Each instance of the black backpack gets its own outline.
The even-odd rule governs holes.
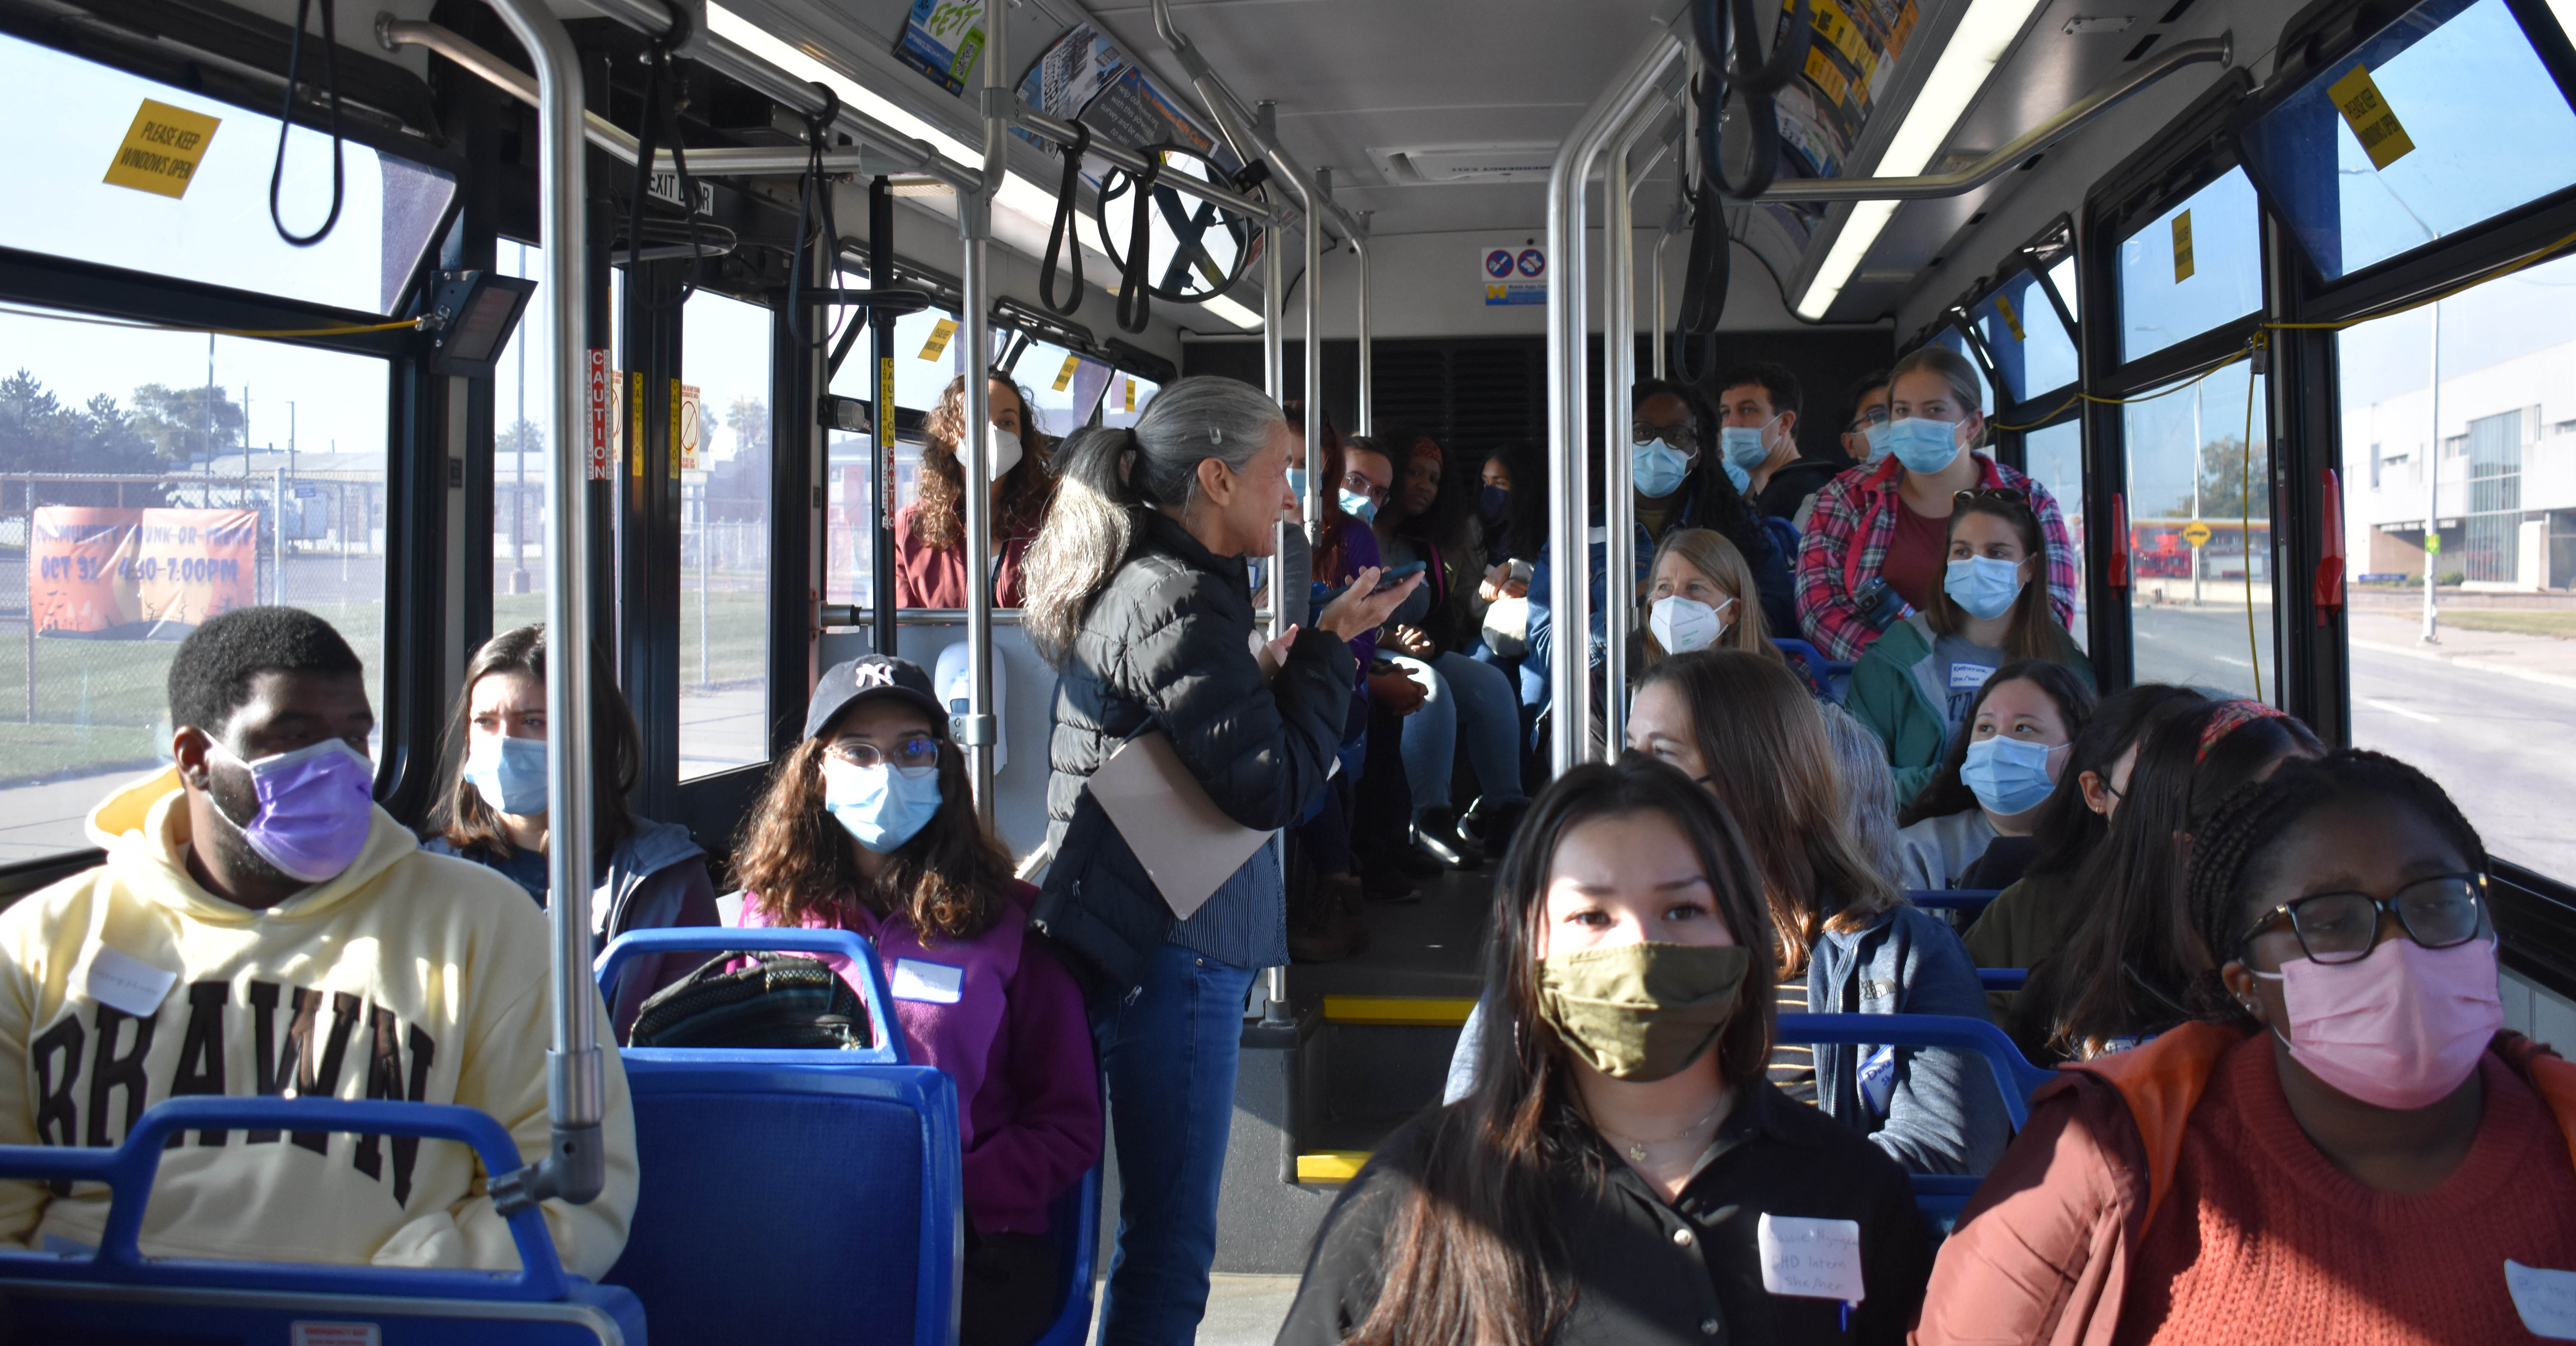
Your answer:
[[[838,1050],[872,1046],[872,1030],[862,1004],[837,974],[815,958],[788,955],[725,953],[709,961],[685,978],[655,993],[644,1002],[630,1033],[631,1046],[642,1047]],[[750,967],[727,972],[727,964],[743,958],[754,960]]]

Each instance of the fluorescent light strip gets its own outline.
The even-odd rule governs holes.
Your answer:
[[[1873,177],[1905,177],[1920,174],[1955,127],[2037,7],[2036,0],[1973,0],[1873,171]],[[1829,309],[1901,203],[1892,200],[1857,203],[1796,310],[1800,316],[1816,321]]]
[[[1199,307],[1211,314],[1244,329],[1260,329],[1263,320],[1259,314],[1224,296],[1216,296],[1199,302]]]

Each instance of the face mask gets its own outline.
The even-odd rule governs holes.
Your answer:
[[[2495,944],[2485,939],[2432,951],[2401,935],[2384,941],[2359,961],[2328,965],[2304,957],[2286,962],[2279,973],[2254,973],[2259,978],[2283,981],[2291,1056],[2331,1087],[2362,1102],[2389,1109],[2421,1109],[2449,1096],[2476,1068],[2479,1057],[2502,1024]]]
[[[1291,468],[1286,471],[1287,484],[1290,494],[1298,499],[1301,509],[1305,496],[1305,471],[1301,468]]]
[[[865,849],[882,854],[897,850],[914,838],[935,815],[941,802],[937,767],[898,768],[887,765],[860,767],[826,754],[823,761],[826,809]]]
[[[1886,427],[1883,442],[1909,473],[1933,474],[1950,465],[1958,457],[1957,426],[1953,423],[1916,417],[1892,420]]]
[[[1884,422],[1874,422],[1865,426],[1862,432],[1868,447],[1868,461],[1874,465],[1884,459],[1892,450],[1888,424]]]
[[[1508,507],[1510,490],[1501,486],[1485,485],[1480,488],[1479,501],[1479,515],[1488,524],[1501,523]]]
[[[1019,437],[1013,432],[995,427],[989,427],[988,456],[989,480],[997,481],[1011,470],[1021,459],[1023,451]]]
[[[1748,471],[1731,460],[1721,458],[1720,465],[1728,481],[1739,494],[1748,492],[1750,484],[1750,476]]]
[[[1944,592],[1972,617],[1980,619],[1997,618],[2010,611],[2023,586],[2017,563],[1986,557],[1972,557],[1948,561],[1944,579]]]
[[[1688,473],[1691,461],[1689,457],[1658,438],[1632,445],[1634,487],[1637,492],[1650,498],[1668,496],[1678,489]]]
[[[2036,807],[2055,789],[2047,769],[2048,758],[2060,748],[1999,735],[1970,743],[1959,774],[1984,808],[1995,815],[2014,816]]]
[[[1631,1081],[1663,1080],[1688,1067],[1713,1047],[1732,1016],[1739,989],[1750,966],[1746,947],[1643,943],[1550,956],[1539,963],[1539,1013],[1577,1057],[1613,1078]]]
[[[1755,428],[1729,427],[1721,429],[1721,449],[1729,464],[1747,469],[1759,465],[1769,456],[1769,449],[1763,438],[1767,426]]]
[[[1347,514],[1363,523],[1372,522],[1378,504],[1366,495],[1343,489],[1338,494],[1340,505]]]
[[[478,736],[464,766],[464,775],[490,807],[500,813],[516,816],[536,816],[548,813],[547,773],[549,740],[501,736]]]
[[[1727,628],[1727,622],[1720,614],[1735,603],[1732,598],[1715,607],[1678,595],[1671,595],[1652,603],[1649,613],[1649,624],[1656,641],[1668,653],[1675,655],[1712,646]]]
[[[331,739],[300,749],[245,762],[217,743],[216,748],[248,768],[254,784],[259,809],[248,823],[236,823],[255,852],[282,873],[307,884],[320,884],[345,872],[364,848],[372,831],[371,762],[341,739]]]

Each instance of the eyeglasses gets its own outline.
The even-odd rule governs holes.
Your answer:
[[[1889,417],[1887,410],[1882,406],[1875,406],[1857,413],[1845,429],[1849,433],[1861,433],[1869,426],[1888,423]]]
[[[825,753],[845,763],[862,768],[872,768],[887,764],[906,769],[937,766],[940,756],[940,743],[930,737],[914,737],[898,741],[891,749],[881,750],[874,744],[857,741],[839,741],[826,746]]]
[[[1383,501],[1387,494],[1387,488],[1376,485],[1358,471],[1354,470],[1346,473],[1342,483],[1342,489],[1361,495],[1373,501]]]
[[[2361,892],[2324,893],[2297,899],[2267,912],[2248,933],[2246,943],[2276,928],[2286,919],[2307,957],[2321,964],[2351,963],[2366,957],[2376,944],[2381,912],[2394,916],[2407,935],[2425,949],[2451,948],[2477,938],[2485,927],[2484,876],[2473,874],[2452,874],[2414,881],[2386,900]]]
[[[2027,506],[2029,502],[2028,493],[2018,488],[1996,486],[1973,488],[1954,492],[1954,504],[1969,504],[1987,501],[2010,503],[2016,505]]]
[[[1640,421],[1633,423],[1632,430],[1637,442],[1660,440],[1687,453],[1695,453],[1697,446],[1697,424],[1695,420],[1688,419],[1664,425],[1653,425]]]

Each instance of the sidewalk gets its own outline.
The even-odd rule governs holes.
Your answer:
[[[2496,673],[2565,688],[2576,688],[2576,641],[2509,632],[2466,630],[2437,622],[2438,644],[2428,645],[2420,641],[2421,615],[2355,610],[2348,615],[2350,641],[2354,647]]]

